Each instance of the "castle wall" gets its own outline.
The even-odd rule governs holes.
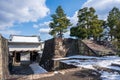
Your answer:
[[[55,70],[59,68],[59,62],[57,62],[53,59],[58,58],[62,58],[68,56],[75,55],[79,54],[78,47],[78,43],[77,39],[72,39],[70,38],[66,39],[58,38],[55,38],[45,41],[45,44],[42,57],[40,64],[40,65],[48,71],[50,71]]]
[[[0,80],[4,80],[8,77],[9,73],[8,68],[8,56],[9,58],[8,49],[8,43],[7,39],[3,38],[0,34]]]

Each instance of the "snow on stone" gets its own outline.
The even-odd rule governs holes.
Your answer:
[[[34,73],[35,74],[46,73],[47,71],[40,66],[39,65],[38,63],[33,63],[28,66],[30,66]]]
[[[66,57],[66,59],[65,60],[61,60],[61,62],[65,63],[69,65],[69,64],[72,65],[76,66],[77,67],[81,67],[91,69],[97,70],[95,68],[95,66],[106,68],[109,69],[117,70],[120,71],[120,67],[111,65],[113,64],[117,64],[120,65],[120,57],[116,56],[109,56],[99,57],[85,56],[69,56],[71,57]],[[97,71],[102,74],[101,75],[102,80],[120,80],[120,74],[117,72],[113,72],[101,71]]]
[[[73,58],[81,58],[90,59],[97,58],[99,57],[89,56],[77,55],[68,57],[66,57],[70,59]]]
[[[110,65],[114,63],[119,64],[120,63],[119,60],[120,62],[120,57],[116,56],[117,57],[113,56],[109,56],[111,57],[104,57],[104,60],[101,61],[101,60],[96,63],[96,65],[100,66],[101,67],[106,67],[106,68],[110,66]]]
[[[53,58],[53,60],[61,60],[74,59],[80,58],[91,59],[96,59],[98,57],[88,56],[76,55],[75,56],[71,56],[62,58]]]
[[[120,80],[120,75],[116,72],[112,73],[104,71],[100,73],[103,74],[101,76],[102,80]]]
[[[89,68],[90,67],[91,68],[93,66],[108,67],[111,68],[109,66],[113,63],[120,64],[120,57],[116,56],[111,56],[99,57],[85,56],[80,56],[76,55],[78,56],[72,56],[68,57],[64,60],[62,60],[60,61],[67,64],[71,64],[74,65],[78,67],[83,67],[81,66]]]
[[[92,69],[93,69],[95,68],[91,65],[96,63],[90,60],[86,62],[82,60],[62,60],[64,61],[60,61],[66,63],[67,64],[71,64],[75,66],[80,67]]]
[[[107,66],[107,68],[116,70],[120,71],[120,67],[114,66]]]
[[[67,64],[71,64],[77,67],[81,67],[85,68],[94,69],[93,65],[96,63],[96,59],[100,58],[99,57],[87,56],[75,55],[77,56],[73,56],[67,57],[65,58],[69,60],[62,60],[60,61]],[[83,60],[82,61],[82,59],[83,59]],[[84,59],[85,59],[85,60],[84,61]]]
[[[63,60],[68,59],[70,58],[53,58],[53,60]]]

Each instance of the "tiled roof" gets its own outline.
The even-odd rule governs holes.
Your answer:
[[[39,36],[27,36],[15,35],[11,35],[10,39],[11,37],[10,42],[40,42],[40,40]]]

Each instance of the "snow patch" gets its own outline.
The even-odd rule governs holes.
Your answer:
[[[76,55],[76,56],[65,57],[67,58],[64,60],[61,59],[61,62],[65,63],[69,65],[73,65],[77,67],[81,67],[84,68],[98,70],[94,67],[96,66],[105,68],[110,69],[111,69],[115,70],[120,71],[120,67],[112,65],[112,64],[116,64],[120,65],[120,57],[116,56],[109,56],[99,57],[85,56]],[[120,74],[117,72],[116,71],[112,72],[102,71],[97,71],[102,74],[101,75],[102,80],[120,80]]]
[[[120,80],[120,75],[117,73],[116,72],[112,73],[104,71],[100,73],[103,74],[101,76],[102,80]]]
[[[33,63],[28,66],[30,66],[34,73],[35,74],[46,73],[47,71],[40,66],[39,65],[38,63]]]

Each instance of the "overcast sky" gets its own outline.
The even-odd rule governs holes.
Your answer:
[[[99,19],[107,20],[106,19],[109,12],[114,6],[119,8],[120,10],[120,0],[0,0],[0,32],[4,37],[9,38],[10,33],[11,34],[16,35],[40,35],[40,36],[42,40],[46,40],[52,37],[48,34],[49,30],[49,26],[48,26],[51,20],[51,14],[54,14],[56,9],[59,5],[61,5],[71,22],[74,26],[77,22],[77,11],[82,8],[85,7],[94,7],[96,10],[96,14],[98,14]],[[65,35],[65,37],[68,37],[69,33],[68,31]]]

